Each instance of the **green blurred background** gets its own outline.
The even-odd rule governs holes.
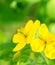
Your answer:
[[[30,59],[30,53],[32,53],[32,52],[29,46],[28,45],[23,49],[19,52],[15,54],[12,50],[15,46],[16,45],[12,42],[12,38],[14,34],[15,32],[16,34],[17,29],[23,26],[24,26],[25,23],[30,19],[32,19],[34,21],[38,19],[38,21],[39,19],[41,23],[43,23],[47,24],[48,27],[50,32],[53,32],[51,33],[55,34],[55,0],[0,0],[0,65],[55,65],[55,60],[51,60],[45,57],[41,57],[43,56],[39,53],[35,54],[37,53],[34,53],[35,57],[34,56],[34,61],[31,57]],[[47,63],[46,64],[45,58],[47,59]],[[33,55],[32,56],[33,58]]]

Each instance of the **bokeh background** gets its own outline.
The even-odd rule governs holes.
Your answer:
[[[54,35],[55,33],[55,0],[0,0],[0,65],[55,65],[55,60],[51,60],[47,58],[44,56],[44,57],[39,53],[35,54],[37,53],[33,53],[28,45],[23,49],[19,52],[15,53],[12,51],[15,46],[16,45],[12,42],[12,38],[14,34],[15,32],[16,34],[17,29],[23,26],[24,26],[25,23],[30,19],[32,19],[34,21],[38,19],[38,21],[39,19],[41,23],[45,23],[48,27],[49,31],[53,33]]]

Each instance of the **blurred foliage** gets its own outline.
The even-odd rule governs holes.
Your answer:
[[[26,45],[25,48],[24,48],[20,51],[16,53],[15,53],[11,50],[14,48],[15,44],[12,43],[12,37],[16,30],[25,24],[27,20],[32,19],[34,21],[37,19],[41,21],[41,23],[46,23],[49,29],[49,31],[50,31],[55,34],[55,0],[0,0],[0,65],[55,65],[55,60],[51,60],[45,57],[43,53],[43,55],[40,53],[36,53],[32,52],[32,50],[31,50],[29,45]],[[31,53],[35,53],[32,55],[31,54],[31,58],[30,55]]]

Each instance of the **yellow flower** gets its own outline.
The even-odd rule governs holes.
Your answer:
[[[32,51],[36,52],[40,52],[44,50],[44,52],[46,56],[47,57],[51,59],[55,59],[55,35],[54,35],[48,31],[48,29],[46,25],[45,24],[41,24],[40,26],[40,23],[37,19],[33,24],[33,21],[31,20],[29,20],[25,27],[24,27],[20,29],[18,29],[18,32],[14,35],[13,40],[14,43],[18,43],[17,46],[12,50],[14,51],[18,51],[22,49],[24,47],[25,47],[26,44],[30,44]],[[37,34],[37,38],[36,36]]]
[[[29,20],[25,27],[24,27],[20,29],[18,29],[18,31],[15,35],[14,33],[13,39],[14,44],[15,43],[19,43],[17,45],[13,50],[14,51],[18,51],[22,49],[24,47],[26,46],[24,45],[31,43],[31,42],[35,37],[36,29],[37,31],[40,25],[40,23],[37,19],[33,24],[33,21],[31,20]]]
[[[38,30],[39,38],[37,38],[33,39],[30,45],[31,45],[32,50],[36,52],[40,52],[44,50],[44,52],[46,56],[47,57],[51,59],[55,59],[55,35],[49,32],[47,26],[45,24],[41,24]]]
[[[51,59],[55,59],[55,35],[49,32],[47,26],[44,24],[43,24],[40,26],[39,33],[40,38],[44,40],[45,42],[45,47],[44,52],[46,56],[47,57]]]

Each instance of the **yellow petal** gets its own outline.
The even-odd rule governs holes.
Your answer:
[[[25,47],[26,43],[26,42],[22,43],[17,44],[17,46],[12,50],[15,52],[20,50]]]
[[[40,21],[36,20],[33,25],[31,29],[28,34],[27,38],[27,42],[29,42],[34,38],[36,33],[40,26]]]
[[[40,26],[40,22],[41,21],[37,20],[34,22],[33,29],[34,31],[38,30]]]
[[[36,52],[40,52],[43,51],[43,50],[45,46],[45,44],[43,40],[39,39],[36,39],[32,40],[32,42],[30,44],[32,51]]]
[[[40,21],[36,20],[33,25],[33,26],[30,31],[29,34],[35,34],[38,29],[39,29],[40,25]]]
[[[14,34],[13,38],[13,42],[16,43],[24,43],[25,41],[25,36],[23,34],[19,33],[15,34]]]
[[[43,38],[41,39],[46,40],[48,37],[48,29],[46,25],[45,24],[41,24],[40,28],[39,29],[39,34],[40,38]]]
[[[45,56],[49,58],[50,59],[55,59],[55,42],[49,42],[51,43],[47,43],[46,46],[45,51],[44,49]]]
[[[51,42],[55,41],[55,35],[49,32],[47,40],[47,42]]]
[[[29,20],[26,24],[24,28],[21,29],[21,33],[22,31],[26,36],[28,32],[29,32],[33,25],[33,21],[31,20]]]

